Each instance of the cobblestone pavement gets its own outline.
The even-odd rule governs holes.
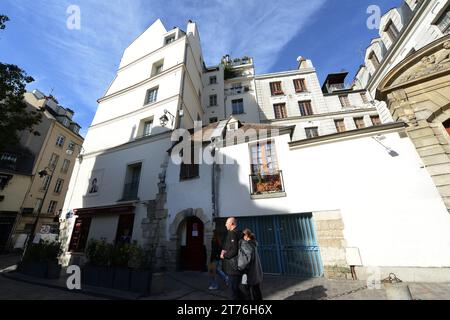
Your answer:
[[[263,295],[265,300],[387,300],[386,291],[382,285],[380,289],[369,290],[365,287],[366,283],[362,281],[336,280],[328,280],[323,278],[303,279],[265,275],[262,287]],[[137,299],[137,296],[123,294],[106,289],[99,289],[97,295],[85,292],[79,293],[67,291],[63,281],[46,282],[42,280],[38,283],[28,283],[27,278],[21,277],[10,279],[11,273],[7,273],[8,279],[0,274],[0,299],[60,300],[101,299],[106,296],[123,299]],[[166,274],[164,280],[164,293],[143,298],[143,300],[227,300],[230,295],[230,289],[225,287],[222,282],[219,290],[209,291],[209,278],[207,273],[191,272],[175,272]],[[450,300],[450,283],[407,283],[414,300]],[[19,261],[19,256],[0,256],[0,271],[13,265]]]

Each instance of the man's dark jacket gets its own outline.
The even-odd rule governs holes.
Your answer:
[[[238,269],[238,260],[239,246],[239,242],[242,237],[241,232],[236,228],[233,230],[228,232],[223,248],[226,252],[224,256],[223,265],[223,271],[228,275],[239,275],[242,273]]]

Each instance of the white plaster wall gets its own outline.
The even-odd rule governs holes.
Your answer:
[[[226,107],[225,118],[231,117],[229,116],[233,115],[237,120],[238,118],[241,122],[256,123],[260,123],[259,116],[260,110],[256,98],[256,93],[254,83],[252,79],[247,81],[240,81],[243,87],[248,86],[251,90],[248,92],[244,92],[240,94],[230,95],[225,94],[225,109]],[[243,99],[244,109],[244,114],[232,114],[232,100]],[[227,88],[231,88],[231,86],[227,86]]]
[[[167,150],[171,147],[170,135],[165,138],[149,143],[135,145],[124,149],[84,159],[80,167],[77,162],[71,181],[64,206],[64,213],[72,209],[114,205],[122,198],[127,165],[137,162],[142,162],[141,175],[138,196],[142,201],[155,199],[157,192],[158,175],[162,172],[161,165],[163,163]],[[87,192],[91,173],[95,170],[103,170],[103,175],[102,180],[99,186],[99,191],[98,195],[92,196],[85,196]]]
[[[164,110],[168,110],[171,114],[175,115],[178,105],[178,98],[175,97],[163,103],[157,103],[143,108],[133,113],[128,116],[95,126],[90,128],[86,136],[86,139],[83,146],[86,152],[92,152],[102,150],[104,150],[133,141],[140,135],[140,130],[141,121],[149,118],[153,118],[153,126],[152,133],[153,135],[165,132],[170,129],[172,124],[170,121],[166,127],[161,127],[159,119],[164,114]],[[173,126],[176,125],[174,121]]]
[[[167,32],[160,19],[157,19],[154,23],[131,44],[124,52],[123,56],[121,60],[120,67],[122,67],[127,65],[147,54],[152,52],[157,49],[163,45],[163,41],[162,36]]]
[[[225,119],[224,108],[224,99],[225,101],[224,91],[223,67],[220,67],[219,71],[207,72],[203,74],[203,82],[204,88],[202,96],[202,105],[205,112],[204,118],[203,120],[205,124],[209,123],[209,119],[212,117],[217,117],[219,121]],[[213,107],[209,106],[209,95],[217,95],[217,106]],[[210,77],[216,76],[217,84],[210,84]]]
[[[420,160],[411,142],[407,139],[401,139],[397,133],[385,134],[384,144],[399,153],[398,157],[392,158],[383,147],[371,138],[362,138],[289,151],[287,144],[289,139],[286,135],[276,139],[279,166],[283,173],[287,197],[271,199],[251,200],[249,192],[249,181],[250,167],[248,146],[245,144],[226,148],[225,152],[238,161],[239,166],[223,166],[221,176],[220,207],[222,216],[253,216],[335,210],[341,210],[345,226],[344,234],[348,247],[359,247],[363,263],[367,266],[408,266],[431,267],[450,266],[450,232],[450,217],[426,169],[421,167]]]
[[[163,47],[139,61],[119,70],[118,71],[116,76],[107,92],[107,95],[114,93],[152,77],[152,70],[153,64],[164,59],[163,70],[168,70],[184,62],[184,54],[185,38],[183,37],[177,41],[169,44]],[[163,41],[162,38],[159,40]]]
[[[156,77],[150,81],[136,88],[118,96],[116,96],[101,102],[98,107],[96,114],[92,123],[92,126],[123,116],[126,116],[131,113],[140,110],[145,107],[146,90],[159,86],[157,98],[157,102],[172,98],[180,93],[180,85],[175,84],[180,84],[182,72],[181,71],[181,67],[172,72]],[[135,84],[131,79],[129,84]]]

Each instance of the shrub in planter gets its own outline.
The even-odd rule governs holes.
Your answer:
[[[58,257],[62,252],[60,243],[58,242],[40,241],[38,244],[33,243],[28,246],[21,262],[19,265],[19,271],[26,274],[36,277],[45,278],[50,278],[54,279],[60,276],[61,267],[58,262]]]
[[[130,286],[130,276],[131,270],[128,266],[130,259],[132,247],[137,245],[134,242],[132,245],[125,243],[120,243],[115,246],[113,251],[112,260],[112,265],[114,268],[115,273],[114,277],[113,288],[120,290],[128,291]]]
[[[142,247],[136,245],[131,247],[130,258],[129,265],[131,269],[130,288],[129,290],[133,292],[140,293],[146,295],[150,294],[151,283],[152,281],[151,260],[151,256],[149,251],[145,251]]]
[[[88,285],[97,286],[112,287],[114,273],[110,266],[113,247],[111,244],[106,243],[106,241],[90,240],[87,246],[86,251],[86,255],[89,262],[84,266],[82,274],[82,282]]]

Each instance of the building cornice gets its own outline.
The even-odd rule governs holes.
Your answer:
[[[135,84],[128,87],[122,89],[111,94],[105,96],[97,100],[98,103],[101,103],[114,97],[124,94],[150,82],[160,78],[181,68],[185,65],[184,63],[180,63],[166,70],[159,74],[143,80]]]
[[[91,125],[88,129],[100,127],[125,118],[139,114],[148,111],[148,110],[157,108],[166,103],[168,103],[175,100],[181,96],[177,94],[163,100],[150,104],[145,105],[141,108],[136,110],[119,116],[108,120]]]
[[[359,129],[353,130],[337,133],[316,137],[309,139],[293,141],[289,143],[290,149],[304,148],[323,144],[328,143],[343,141],[352,139],[368,137],[373,136],[379,134],[385,134],[389,133],[398,132],[402,130],[408,126],[405,122],[396,122],[394,123],[385,124]]]
[[[349,114],[361,113],[363,112],[368,113],[377,111],[375,107],[371,108],[364,108],[334,112],[325,113],[306,116],[301,116],[291,117],[282,119],[264,120],[260,122],[265,123],[273,123],[286,122],[300,120],[305,120],[312,121],[316,119],[324,118],[332,116],[341,116]]]
[[[265,74],[255,76],[255,80],[260,80],[272,78],[288,76],[296,75],[300,75],[314,73],[316,72],[315,68],[304,68],[306,69],[302,69],[289,71],[278,72]]]

